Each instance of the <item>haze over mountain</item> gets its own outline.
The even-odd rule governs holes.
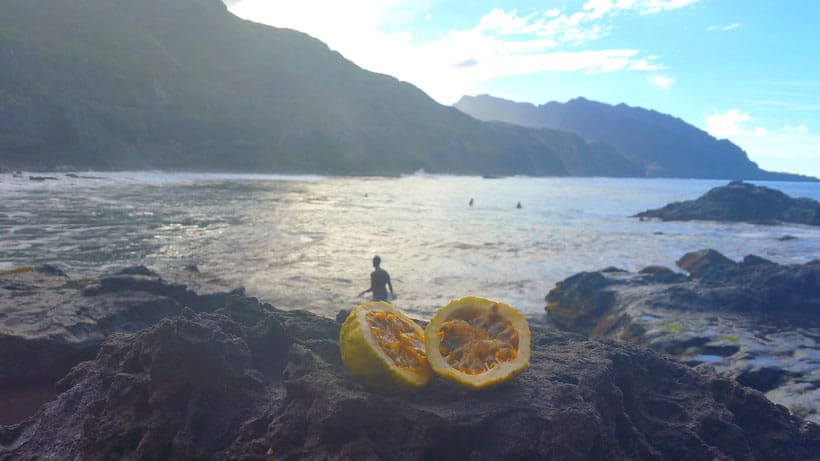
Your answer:
[[[265,26],[236,18],[220,0],[41,0],[3,0],[0,21],[0,163],[0,167],[28,169],[166,169],[326,173],[339,174],[398,174],[419,171],[468,174],[592,175],[633,176],[639,171],[609,146],[587,142],[570,133],[478,121],[453,108],[436,103],[416,87],[388,76],[365,71],[315,39],[296,31]]]
[[[623,103],[615,106],[580,98],[572,99],[566,103],[552,102],[538,106],[528,103],[520,103],[486,95],[476,96],[464,96],[455,104],[456,108],[480,120],[505,122],[527,127],[548,128],[573,132],[590,141],[601,142],[614,146],[618,152],[637,165],[646,177],[668,177],[734,179],[809,180],[814,178],[797,175],[764,171],[751,161],[742,149],[728,140],[720,140],[676,117],[639,107],[631,107]]]

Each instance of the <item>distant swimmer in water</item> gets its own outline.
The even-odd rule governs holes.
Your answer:
[[[390,278],[388,272],[380,268],[381,258],[378,256],[374,256],[372,263],[374,270],[371,274],[370,281],[370,288],[361,292],[358,296],[363,296],[365,293],[372,292],[372,297],[373,301],[386,301],[395,298]],[[389,287],[390,294],[388,298],[388,295],[386,287]]]
[[[517,209],[521,209],[522,207],[521,202],[519,201],[516,206]]]
[[[474,201],[472,197],[469,202],[469,206],[472,207],[474,203]]]

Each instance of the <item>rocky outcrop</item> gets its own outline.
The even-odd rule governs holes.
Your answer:
[[[337,345],[338,323],[303,312],[284,312],[237,293],[201,296],[166,282],[145,269],[135,268],[98,280],[83,280],[82,297],[106,299],[108,295],[143,296],[175,303],[182,313],[136,333],[110,333],[94,359],[77,365],[56,385],[58,396],[32,418],[15,425],[0,427],[0,459],[38,459],[56,456],[67,459],[155,458],[240,459],[343,459],[360,458],[412,459],[517,458],[588,459],[734,458],[785,459],[820,456],[819,427],[799,421],[755,391],[704,371],[691,370],[647,351],[534,326],[532,367],[507,386],[479,393],[463,391],[437,380],[422,392],[401,396],[371,394],[343,370]],[[43,280],[29,278],[29,291]],[[71,295],[58,289],[51,296]]]
[[[164,318],[179,315],[184,306],[202,312],[210,311],[220,305],[229,293],[221,292],[199,295],[187,289],[185,285],[167,282],[145,267],[132,267],[94,279],[83,278],[73,279],[54,266],[45,265],[32,268],[25,267],[0,273],[0,369],[0,388],[54,382],[77,363],[94,357],[101,342],[114,332],[135,332],[152,325]]]
[[[820,259],[800,265],[780,265],[751,254],[738,263],[713,250],[702,250],[684,255],[677,263],[688,275],[653,266],[636,273],[614,269],[576,274],[557,284],[546,297],[548,317],[553,324],[566,330],[630,341],[673,356],[695,367],[712,366],[723,374],[766,393],[769,398],[788,407],[793,413],[820,422],[820,366],[817,339],[820,334]]]
[[[12,426],[0,426],[0,460],[24,460],[57,457],[64,459],[688,459],[791,459],[820,457],[820,427],[790,416],[786,410],[767,401],[762,394],[707,371],[696,371],[648,351],[604,340],[591,339],[534,325],[532,366],[508,385],[482,392],[463,391],[435,378],[425,390],[406,395],[374,395],[345,372],[336,342],[340,323],[304,312],[285,312],[238,294],[226,296],[211,313],[188,310],[137,333],[114,333],[103,343],[95,359],[79,364],[57,384],[58,397],[32,418]]]
[[[772,224],[784,222],[820,226],[820,202],[807,198],[793,198],[780,191],[739,181],[734,181],[725,186],[714,188],[696,200],[671,203],[662,208],[641,212],[634,216],[641,218],[658,218],[665,221],[711,220]]]

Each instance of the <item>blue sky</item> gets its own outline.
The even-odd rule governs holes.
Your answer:
[[[623,103],[669,113],[722,138],[736,142],[764,169],[820,176],[820,34],[815,32],[820,15],[820,0],[606,0],[548,1],[362,0],[346,2],[322,0],[228,0],[232,12],[242,17],[279,27],[295,28],[316,37],[360,66],[413,83],[442,104],[453,104],[462,95],[486,94],[538,104],[581,97],[614,104]]]

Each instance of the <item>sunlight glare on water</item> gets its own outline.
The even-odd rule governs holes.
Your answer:
[[[651,264],[670,266],[687,251],[712,247],[737,260],[750,252],[782,263],[801,263],[820,256],[820,230],[805,226],[768,226],[703,222],[668,223],[638,220],[628,216],[675,201],[695,198],[726,181],[653,179],[566,178],[485,178],[421,175],[396,178],[332,178],[301,176],[140,173],[94,173],[96,179],[68,178],[40,183],[0,174],[0,269],[42,263],[56,264],[72,273],[92,274],[129,265],[144,264],[166,275],[194,263],[202,271],[246,287],[249,293],[282,309],[306,309],[329,316],[363,301],[355,295],[368,287],[371,257],[379,253],[399,298],[394,303],[414,315],[425,318],[451,299],[471,294],[506,302],[533,316],[543,312],[543,297],[558,281],[577,272],[615,266],[634,271]],[[794,196],[820,197],[820,185],[812,183],[764,183]],[[787,241],[777,240],[786,234],[798,238]]]

